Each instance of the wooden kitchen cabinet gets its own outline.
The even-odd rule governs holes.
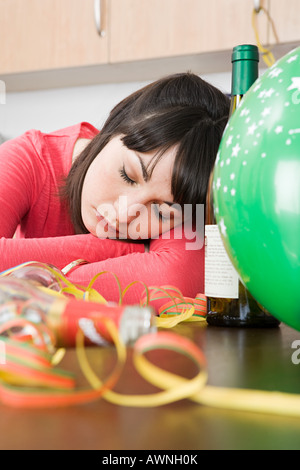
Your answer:
[[[110,48],[110,61],[113,63],[173,56],[227,50],[238,44],[256,42],[251,22],[254,0],[109,0],[111,41]],[[266,21],[262,27],[262,40],[266,40]]]
[[[270,12],[273,19],[276,30],[278,37],[280,43],[286,43],[295,42],[300,44],[300,0],[270,0]],[[270,32],[270,43],[274,45],[275,40],[274,36]]]
[[[254,6],[254,0],[108,0],[110,11],[110,59],[112,63],[195,54],[219,51],[230,50],[236,45],[248,43],[255,44],[256,40],[252,24],[252,17]],[[261,0],[261,5],[270,12],[273,20],[281,43],[300,42],[300,0]],[[262,11],[257,18],[257,24],[261,42],[265,44],[275,44],[275,39],[266,15]]]
[[[155,59],[197,56],[204,53],[211,59],[217,52],[230,51],[236,45],[246,43],[255,43],[255,37],[252,25],[253,0],[0,0],[0,75],[14,75],[22,73],[64,70],[82,70],[86,67],[124,64],[151,59]],[[261,0],[263,6],[270,10],[281,43],[293,42],[300,43],[300,25],[299,0]],[[260,14],[258,20],[261,43],[275,43],[265,14]],[[94,6],[101,6],[103,26],[106,34],[101,38],[96,29]],[[100,76],[108,76],[102,67]],[[226,60],[230,69],[230,60],[226,54]]]
[[[0,73],[5,74],[80,66],[108,63],[108,36],[102,37],[97,33],[94,16],[94,0],[0,0]]]

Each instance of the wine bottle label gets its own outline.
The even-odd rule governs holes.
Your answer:
[[[239,299],[239,277],[228,256],[222,241],[221,235],[217,225],[209,225],[205,227],[205,296],[212,298]]]

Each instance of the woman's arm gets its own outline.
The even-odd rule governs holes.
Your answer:
[[[30,156],[36,152],[33,144],[27,133],[15,139],[6,142],[0,146],[0,237],[11,238],[14,234],[19,223],[29,210],[30,206],[32,189],[34,185],[33,182],[34,169]]]
[[[101,240],[89,234],[90,235],[79,235],[51,238],[27,239],[0,239],[0,272],[9,269],[25,262],[36,261],[53,265],[60,269],[62,269],[70,263],[79,259],[83,259],[92,264],[113,258],[119,258],[132,253],[140,252],[144,252],[144,244],[130,243],[107,239]]]
[[[149,253],[135,252],[119,258],[115,258],[93,263],[89,265],[80,266],[70,273],[69,278],[72,282],[87,285],[96,274],[105,271],[115,274],[120,279],[122,290],[131,283],[137,281],[145,283],[148,287],[172,285],[180,289],[183,295],[194,298],[199,293],[204,292],[204,257],[203,238],[200,246],[199,239],[197,249],[191,249],[190,240],[183,235],[180,240],[174,239],[174,231],[171,231],[167,239],[160,238],[151,241]],[[106,274],[98,278],[94,286],[108,301],[119,301],[119,294],[117,284],[113,276]],[[139,283],[131,287],[124,298],[124,302],[128,304],[139,303],[144,287]]]
[[[194,297],[204,289],[204,249],[191,250],[189,243],[185,236],[178,240],[174,238],[174,230],[168,234],[168,239],[160,238],[150,242],[150,252],[146,254],[144,244],[124,242],[116,240],[101,240],[91,235],[81,235],[65,237],[41,239],[0,239],[0,272],[26,262],[35,261],[51,264],[61,269],[73,261],[80,259],[87,260],[89,264],[77,267],[67,276],[71,282],[87,286],[95,275],[103,271],[107,271],[118,276],[123,289],[134,281],[141,281],[129,290],[124,299],[125,303],[130,304],[139,303],[141,295],[144,291],[143,282],[149,287],[171,285],[177,287],[185,296]],[[98,278],[94,286],[108,301],[119,301],[119,294],[117,284],[113,276],[106,274]]]

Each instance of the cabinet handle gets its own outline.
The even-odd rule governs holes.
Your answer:
[[[254,9],[256,13],[260,13],[261,9],[261,0],[254,0]]]
[[[106,33],[104,25],[104,18],[106,11],[106,5],[103,3],[107,0],[94,0],[94,17],[97,31],[100,37],[105,37]]]

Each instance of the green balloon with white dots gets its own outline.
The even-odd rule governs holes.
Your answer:
[[[241,105],[231,118],[223,136],[216,162],[214,176],[214,197],[215,213],[225,246],[232,261],[249,291],[273,315],[283,322],[300,331],[300,47],[292,51],[264,73],[254,84],[244,98]]]

